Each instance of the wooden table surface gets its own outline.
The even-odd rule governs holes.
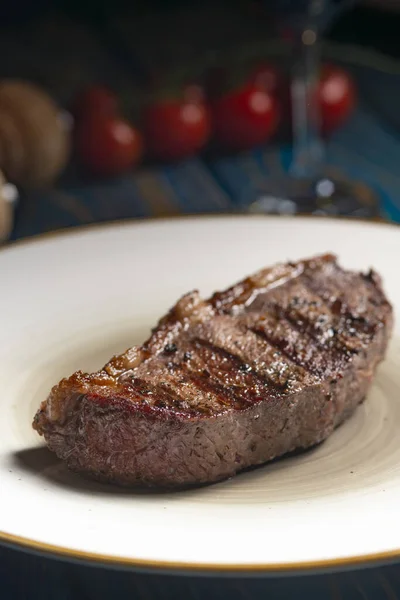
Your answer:
[[[151,574],[142,574],[125,571],[120,572],[96,567],[68,564],[57,560],[22,554],[19,550],[0,549],[0,600],[112,600],[229,600],[397,600],[400,596],[400,565],[354,571],[349,572],[278,578],[245,578],[197,577]]]

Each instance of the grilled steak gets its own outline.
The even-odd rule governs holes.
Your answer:
[[[247,467],[257,465],[294,450],[312,446],[327,438],[365,398],[378,364],[383,359],[392,327],[392,309],[382,290],[380,278],[375,272],[360,274],[340,269],[334,256],[326,255],[294,263],[282,264],[263,270],[204,302],[196,291],[185,295],[160,322],[143,346],[133,348],[113,359],[100,371],[90,375],[78,372],[55,386],[36,414],[33,426],[46,440],[49,447],[73,469],[107,481],[123,484],[143,484],[169,487],[217,481],[230,476]]]

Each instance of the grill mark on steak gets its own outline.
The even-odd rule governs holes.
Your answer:
[[[246,400],[246,405],[250,402],[257,402],[262,399],[263,395],[269,394],[280,396],[287,392],[287,384],[279,381],[258,371],[256,366],[235,355],[223,348],[197,337],[194,341],[194,345],[211,376],[219,380],[228,389],[237,389],[240,396]]]
[[[343,367],[349,359],[348,353],[340,352],[334,348],[329,348],[320,344],[307,333],[287,320],[275,317],[271,318],[268,316],[252,322],[250,326],[257,334],[266,339],[289,357],[292,361],[310,373],[319,378],[328,372],[333,373]]]
[[[297,278],[288,279],[287,285],[300,288],[287,308],[286,316],[280,297],[278,303],[272,301],[271,294],[263,293],[256,298],[256,302],[265,304],[264,308],[277,311],[281,317],[285,317],[301,329],[303,324],[318,342],[325,343],[338,347],[339,351],[345,350],[351,353],[357,353],[358,347],[369,341],[367,338],[373,335],[377,325],[353,313],[347,305],[345,294],[349,292],[344,283],[341,287],[338,282],[342,278],[347,276],[346,272],[341,271],[333,261],[329,258],[317,266],[311,261],[305,261],[305,267]],[[376,286],[380,281],[379,277],[374,274],[369,277],[363,277],[365,290],[358,290],[358,296],[355,303],[359,306],[367,291],[373,294],[373,298],[368,297],[367,301],[372,302],[373,306],[384,305],[388,306],[388,302],[381,291]],[[322,313],[314,325],[310,315],[313,309],[319,309]],[[353,320],[353,327],[349,326],[349,319]],[[358,337],[360,344],[356,344]],[[326,321],[324,327],[324,317]]]
[[[256,335],[260,337],[264,340],[269,344],[274,347],[280,352],[287,358],[298,366],[306,370],[311,374],[319,376],[321,374],[321,370],[313,365],[310,361],[304,360],[304,358],[300,358],[298,354],[288,349],[288,345],[286,340],[282,338],[272,338],[265,329],[263,329],[260,327],[252,327],[248,329]]]
[[[341,354],[357,353],[357,348],[353,348],[347,345],[343,340],[338,337],[339,323],[328,319],[314,322],[306,318],[303,314],[296,317],[289,311],[283,309],[280,313],[280,317],[287,320],[298,331],[300,335],[308,334],[313,341],[317,344],[319,348],[329,350],[337,355],[338,360]]]
[[[333,269],[322,277],[320,272],[315,273],[313,278],[308,271],[304,273],[303,278],[305,285],[314,293],[319,293],[324,300],[331,308],[334,313],[356,319],[364,312],[364,319],[368,307],[366,303],[370,304],[374,307],[380,306],[388,308],[390,305],[380,286],[380,277],[373,272],[369,275],[360,274],[360,281],[363,285],[353,286],[351,290],[347,289],[353,285],[348,272],[342,272],[340,277],[336,277],[340,271],[336,264]],[[369,321],[379,321],[379,313],[372,311],[368,313]]]
[[[248,390],[246,394],[237,395],[233,387],[227,388],[215,378],[211,376],[210,372],[206,370],[202,372],[190,371],[185,371],[182,365],[178,365],[176,370],[181,370],[185,381],[195,386],[200,390],[215,396],[223,409],[229,408],[233,408],[237,410],[242,410],[249,407],[251,400],[246,397],[252,395]],[[204,414],[211,414],[210,407],[205,405],[197,409]]]
[[[275,296],[269,297],[268,295],[259,298],[256,306],[257,310],[262,309],[263,317],[255,329],[265,332],[265,339],[281,349],[285,347],[285,339],[280,339],[273,330],[271,323],[275,322],[277,328],[282,329],[282,325],[286,323],[289,328],[287,332],[292,338],[296,335],[299,340],[304,339],[310,344],[314,344],[325,354],[327,363],[342,362],[344,357],[357,352],[354,341],[350,344],[338,334],[344,329],[341,321],[335,317],[325,303],[313,296],[309,296],[307,290],[297,281],[292,293],[288,291],[288,301],[284,300],[279,304]],[[312,356],[311,363],[303,358],[299,359],[293,351],[286,354],[293,362],[315,374],[321,373],[315,363],[315,352]]]
[[[302,278],[298,283],[296,294],[287,304],[270,301],[270,310],[274,312],[279,319],[285,319],[302,334],[307,334],[322,348],[336,350],[338,354],[356,354],[363,345],[363,336],[370,337],[375,331],[375,327],[369,327],[368,332],[360,331],[360,327],[349,327],[346,318],[342,314],[337,315],[332,311],[327,299],[313,291],[311,296]]]
[[[156,384],[141,378],[133,376],[128,384],[132,386],[135,390],[139,390],[146,403],[161,408],[165,408],[173,406],[180,407],[182,399],[176,392],[172,392],[164,383]]]
[[[137,410],[147,414],[160,412],[163,408],[179,407],[177,396],[172,394],[170,390],[162,384],[154,384],[141,378],[135,376],[131,373],[125,373],[120,378],[119,385],[115,390],[115,406],[120,405],[131,411]],[[90,392],[82,395],[82,398],[88,398],[100,406],[105,406],[109,400],[109,390],[103,390],[102,394],[99,389],[96,393]]]
[[[333,283],[329,286],[324,285],[324,282],[318,282],[317,287],[313,281],[305,274],[303,281],[304,284],[313,294],[318,295],[329,309],[334,317],[329,325],[334,334],[331,344],[337,347],[343,346],[347,352],[351,354],[356,354],[362,350],[375,334],[377,330],[381,325],[380,321],[371,314],[367,317],[363,315],[353,313],[344,296],[346,290],[342,290],[336,286],[335,293],[332,292]],[[363,294],[357,289],[359,302],[366,302],[371,303],[375,306],[388,305],[387,300],[381,303],[374,304],[375,299],[366,296],[366,289]],[[375,296],[380,295],[377,289],[374,287]],[[366,281],[366,285],[370,288],[370,283]],[[339,289],[340,294],[337,293]]]

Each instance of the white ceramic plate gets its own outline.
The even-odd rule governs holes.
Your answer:
[[[367,270],[372,265],[383,275],[388,293],[398,313],[400,308],[400,229],[395,226],[300,218],[230,217],[171,220],[99,227],[19,244],[0,252],[0,540],[76,558],[149,568],[258,572],[317,568],[400,557],[400,333],[398,324],[387,359],[382,365],[368,400],[353,417],[318,448],[303,455],[285,459],[212,486],[186,492],[155,494],[136,493],[90,482],[70,472],[47,451],[30,425],[35,411],[53,384],[76,369],[93,370],[103,365],[111,355],[145,339],[151,327],[182,293],[197,287],[206,295],[276,261],[296,259],[327,251],[336,252],[345,266]]]

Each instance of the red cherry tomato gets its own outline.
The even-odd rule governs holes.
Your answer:
[[[97,85],[92,85],[80,92],[76,97],[73,108],[73,114],[78,120],[96,114],[111,116],[117,113],[118,103],[116,95],[106,87]]]
[[[349,74],[339,67],[332,65],[325,65],[322,70],[318,88],[318,95],[321,113],[321,129],[324,134],[328,134],[341,125],[348,117],[354,108],[356,101],[356,91],[354,83]]]
[[[106,176],[115,176],[123,173],[139,162],[142,156],[143,150],[142,136],[136,129],[123,119],[115,117],[106,117],[97,115],[81,123],[78,127],[76,133],[76,147],[78,156],[82,165],[94,174]]]
[[[252,83],[242,88],[226,94],[212,102],[212,111],[214,134],[216,142],[225,149],[235,151],[250,149],[267,141],[276,130],[279,120],[280,111],[276,98],[267,91],[258,87]]]
[[[171,161],[184,159],[195,154],[203,148],[209,139],[211,128],[209,111],[205,103],[185,99],[159,102],[148,106],[144,112],[143,119],[146,144],[149,155],[154,159],[164,161]]]

